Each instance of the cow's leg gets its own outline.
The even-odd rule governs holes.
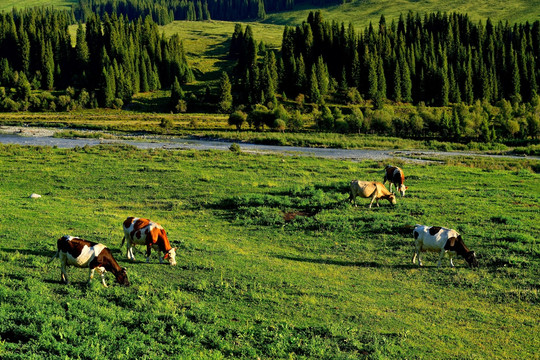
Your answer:
[[[61,264],[61,282],[62,280],[65,284],[69,284],[69,281],[67,275],[66,269],[66,265],[65,261],[62,261]]]
[[[93,280],[95,268],[89,268],[89,276],[88,285],[90,285],[92,278]]]
[[[422,266],[422,259],[420,256],[420,255],[422,252],[422,244],[417,241],[414,245],[414,250],[413,261],[413,265],[417,256],[418,258],[418,266]]]
[[[135,257],[133,251],[133,245],[130,239],[128,237],[126,245],[127,253],[127,258],[130,260],[135,261]]]
[[[438,263],[438,268],[440,268],[442,262],[442,258],[443,259],[446,252],[447,251],[443,248],[440,253]]]
[[[147,245],[146,260],[147,263],[151,262],[150,261],[151,250],[152,246],[151,245]]]
[[[165,262],[164,261],[161,255],[161,250],[158,250],[158,254],[159,262],[161,263]]]
[[[101,281],[104,287],[108,287],[105,281],[105,272],[106,272],[104,268],[98,268],[99,273],[100,271]]]
[[[375,197],[374,195],[371,199],[371,201],[369,205],[369,208],[371,208],[374,201],[375,201]]]

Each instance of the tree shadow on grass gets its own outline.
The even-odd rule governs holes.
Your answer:
[[[52,258],[55,253],[55,251],[51,250],[47,250],[43,249],[43,250],[38,249],[34,250],[26,249],[20,249],[4,248],[0,248],[0,252],[13,253],[18,252],[23,255],[43,256],[46,257]]]
[[[416,267],[416,265],[410,264],[385,265],[377,262],[371,261],[347,261],[331,259],[323,259],[311,258],[296,256],[276,255],[275,257],[280,259],[293,261],[306,262],[317,264],[322,264],[342,266],[350,266],[368,268],[382,268],[405,269],[410,269]]]
[[[368,261],[360,261],[362,262],[354,261],[348,261],[329,259],[322,259],[302,257],[296,256],[276,255],[277,258],[285,260],[314,263],[315,264],[323,264],[343,266],[347,266],[366,267],[379,268],[384,266],[376,262]]]

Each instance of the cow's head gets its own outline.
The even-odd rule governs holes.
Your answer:
[[[385,196],[385,197],[392,205],[396,205],[397,201],[396,203],[396,197],[394,193],[390,193],[390,194]]]
[[[470,251],[464,257],[467,262],[471,268],[477,268],[479,265],[474,251]]]
[[[116,279],[119,284],[126,286],[130,286],[130,284],[127,275],[127,270],[126,268],[122,268],[116,275]]]
[[[402,197],[406,196],[405,195],[405,192],[408,188],[408,186],[406,186],[403,184],[401,184],[399,188],[399,191]]]
[[[171,248],[164,256],[163,258],[164,260],[168,260],[171,266],[175,266],[176,264],[176,258],[175,260],[176,255],[175,248]]]

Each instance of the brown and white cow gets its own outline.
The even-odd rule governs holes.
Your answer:
[[[158,251],[158,257],[161,264],[166,258],[172,266],[176,265],[176,255],[175,248],[172,248],[163,227],[158,224],[147,219],[142,218],[128,217],[123,223],[124,237],[122,241],[122,247],[126,239],[127,241],[127,255],[128,259],[135,260],[133,252],[133,245],[146,245],[147,249],[146,254],[146,262],[149,262],[152,248]],[[162,259],[161,257],[161,252],[165,253]]]
[[[414,264],[418,255],[418,266],[422,266],[422,262],[419,254],[423,251],[439,252],[440,256],[439,255],[438,267],[441,267],[441,262],[445,254],[449,254],[451,267],[454,267],[452,257],[457,254],[465,258],[470,267],[478,267],[476,256],[474,251],[470,251],[464,243],[461,236],[457,231],[450,229],[434,226],[416,225],[413,232],[415,240],[415,252],[412,259],[412,263]]]
[[[101,276],[102,283],[106,288],[105,277],[105,272],[109,271],[114,274],[118,283],[125,286],[130,286],[125,268],[120,267],[114,258],[110,250],[103,244],[92,242],[66,235],[57,240],[57,251],[52,260],[57,257],[60,259],[61,267],[61,279],[64,283],[69,284],[69,282],[66,271],[66,267],[70,265],[82,268],[89,268],[89,279],[89,285],[94,275],[94,271],[97,269]]]
[[[379,206],[379,200],[384,199],[388,200],[391,204],[396,205],[396,200],[395,195],[387,190],[383,184],[379,182],[366,181],[352,180],[350,184],[350,194],[349,201],[352,201],[356,207],[356,203],[355,199],[357,195],[363,198],[372,198],[368,208],[371,208],[373,202],[376,201],[377,206]]]
[[[385,174],[383,180],[384,185],[388,180],[389,184],[389,190],[392,191],[392,185],[394,185],[397,191],[399,191],[402,197],[405,196],[405,191],[409,188],[404,185],[404,174],[403,170],[398,167],[387,165],[385,168]]]

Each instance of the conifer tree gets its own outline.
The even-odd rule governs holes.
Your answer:
[[[383,66],[383,60],[379,59],[378,63],[377,74],[378,78],[377,82],[378,88],[378,96],[382,97],[384,100],[387,96],[386,78]]]
[[[232,102],[233,100],[231,92],[231,84],[228,76],[226,72],[222,72],[220,79],[219,86],[219,110],[225,113],[229,112],[232,108]]]
[[[393,82],[394,80],[393,93],[393,97],[396,102],[401,102],[402,100],[402,95],[401,93],[402,89],[402,85],[401,83],[402,77],[400,69],[399,62],[396,62],[395,64]]]
[[[171,89],[170,101],[170,105],[174,111],[178,103],[178,102],[184,98],[184,93],[181,87],[177,77],[175,77]]]
[[[42,89],[52,89],[54,85],[54,73],[55,69],[54,62],[52,47],[50,42],[47,42],[42,45]]]
[[[310,89],[309,94],[311,101],[315,103],[319,103],[321,100],[321,95],[319,87],[317,73],[316,68],[314,65],[312,68],[310,79]]]
[[[368,95],[370,99],[375,99],[377,96],[379,92],[377,65],[376,60],[372,57],[370,57],[368,61],[369,61],[368,76]]]

